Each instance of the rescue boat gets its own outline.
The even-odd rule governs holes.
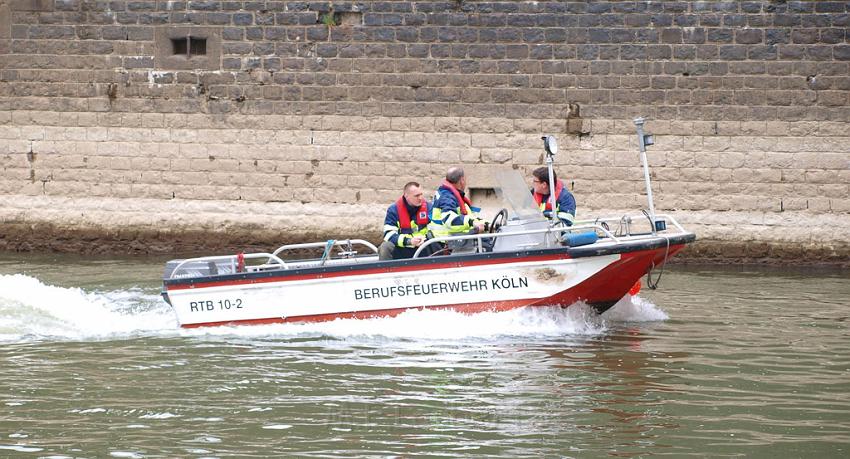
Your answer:
[[[650,209],[640,213],[580,220],[568,226],[545,219],[535,204],[522,177],[514,170],[496,173],[497,193],[504,205],[492,220],[489,233],[433,238],[426,241],[411,259],[381,261],[375,244],[359,238],[284,245],[271,252],[220,255],[169,261],[165,267],[162,296],[173,308],[182,327],[258,324],[393,316],[412,309],[449,309],[465,313],[511,310],[516,308],[559,305],[565,308],[583,301],[601,314],[623,298],[644,275],[662,267],[667,260],[695,240],[695,235],[682,227],[672,215],[656,215],[654,209],[644,146],[652,144],[652,136],[643,134],[643,119],[637,118],[636,123]],[[554,136],[543,137],[550,172],[558,146]],[[444,250],[423,250],[431,244],[439,244]]]

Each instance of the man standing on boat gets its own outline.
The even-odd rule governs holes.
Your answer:
[[[533,188],[531,191],[536,203],[547,218],[551,218],[556,217],[567,226],[572,226],[575,217],[576,207],[576,202],[574,196],[567,190],[562,181],[557,179],[557,177],[553,170],[553,179],[555,183],[556,208],[553,214],[550,196],[549,171],[547,167],[541,167],[534,170],[532,174],[532,182]]]
[[[452,167],[447,172],[446,177],[439,187],[435,196],[430,227],[434,236],[438,237],[468,234],[475,234],[487,231],[489,224],[478,216],[480,209],[473,207],[469,198],[465,195],[466,179],[463,169],[459,167]]]
[[[432,206],[426,201],[420,184],[416,182],[408,182],[404,187],[402,196],[394,203],[389,206],[387,210],[384,225],[384,240],[379,249],[379,260],[411,258],[419,246],[427,240],[428,227],[432,210]],[[431,251],[428,246],[423,252],[424,256],[430,255]]]

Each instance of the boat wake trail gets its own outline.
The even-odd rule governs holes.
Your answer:
[[[21,274],[0,275],[0,342],[52,340],[89,340],[144,335],[153,330],[173,330],[178,326],[173,313],[158,295],[153,295],[136,289],[102,292],[86,292],[79,288],[64,288],[45,284],[36,278]]]
[[[473,314],[465,314],[450,310],[411,310],[394,317],[366,319],[339,319],[330,322],[277,324],[271,325],[207,328],[184,330],[184,333],[194,336],[220,336],[233,335],[245,337],[306,337],[325,336],[340,339],[386,339],[437,340],[494,339],[524,337],[594,336],[604,334],[611,325],[622,322],[646,322],[667,320],[667,315],[652,303],[639,297],[627,296],[603,315],[596,314],[589,305],[577,304],[565,309],[558,306],[531,307],[501,312],[485,312]]]
[[[427,340],[486,339],[505,337],[525,337],[590,336],[604,334],[612,324],[620,322],[641,322],[667,320],[667,315],[652,303],[639,297],[628,296],[603,315],[596,315],[589,306],[578,304],[566,309],[557,306],[526,308],[503,312],[486,312],[470,315],[448,310],[411,310],[396,317],[359,320],[349,319],[317,323],[293,323],[257,326],[219,327],[179,331],[173,310],[157,295],[137,289],[96,292],[44,284],[37,278],[21,274],[0,275],[0,342],[17,342],[67,340],[104,340],[143,336],[238,337],[282,337],[327,336],[342,339],[370,338]]]

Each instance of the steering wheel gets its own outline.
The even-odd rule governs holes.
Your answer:
[[[508,219],[508,213],[507,209],[503,208],[495,215],[490,225],[490,233],[496,233],[504,225],[505,225]]]

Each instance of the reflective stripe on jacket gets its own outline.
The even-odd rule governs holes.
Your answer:
[[[575,218],[576,204],[574,196],[565,188],[561,180],[556,180],[556,207],[555,212],[557,217],[569,226],[571,226]],[[544,195],[534,192],[532,188],[532,193],[535,201],[542,212],[551,214],[551,201],[548,194]]]
[[[423,205],[416,207],[410,206],[402,196],[397,202],[390,205],[387,210],[384,225],[384,235],[383,239],[398,247],[411,247],[409,240],[415,237],[426,237],[429,228],[431,209],[431,205],[423,200]],[[409,217],[413,214],[414,218]]]
[[[473,207],[470,201],[463,192],[458,190],[448,182],[443,182],[436,192],[431,217],[431,223],[429,227],[434,235],[438,237],[467,233],[471,230],[475,223],[481,220],[476,213],[481,209]]]

